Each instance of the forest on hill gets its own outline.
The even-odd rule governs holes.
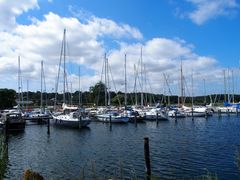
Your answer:
[[[86,107],[95,106],[105,106],[105,86],[102,82],[98,82],[98,83],[90,87],[88,91],[82,92],[76,91],[72,94],[68,92],[65,95],[66,103],[74,105],[81,105]],[[29,92],[31,91],[21,93],[19,97],[18,94],[15,90],[9,89],[0,89],[0,109],[4,109],[11,108],[17,104],[19,100],[23,103],[28,103],[29,107],[39,107],[41,100],[41,91],[33,92]],[[143,93],[144,101],[143,99],[144,105],[151,105],[149,106],[155,105],[158,103],[163,105],[178,104],[178,95],[170,96],[166,96],[161,94]],[[217,103],[222,105],[227,95],[221,94],[212,94],[205,96],[197,96],[193,97],[193,101],[195,105],[201,105],[208,104],[212,102]],[[53,106],[55,101],[55,97],[57,97],[57,104],[63,104],[63,94],[59,94],[43,92],[42,94],[43,104],[45,106]],[[124,106],[124,98],[125,94],[122,92],[116,92],[110,91],[107,97],[111,97],[111,105],[118,106]],[[127,93],[127,105],[131,105],[140,104],[141,95],[140,91],[136,93]],[[192,97],[185,97],[185,104],[191,104],[192,101]],[[240,95],[234,95],[235,102],[239,102],[240,99]]]

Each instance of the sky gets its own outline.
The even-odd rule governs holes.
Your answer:
[[[41,61],[43,61],[44,77],[44,89],[48,92],[55,92],[57,79],[59,62],[64,29],[66,29],[66,68],[69,90],[73,92],[79,89],[79,76],[80,78],[80,90],[86,91],[104,78],[103,71],[104,54],[106,54],[111,72],[109,76],[109,89],[113,91],[124,91],[124,61],[126,56],[127,91],[131,93],[135,90],[154,93],[179,94],[180,65],[182,61],[186,95],[198,95],[218,93],[224,93],[224,70],[226,81],[226,92],[231,93],[240,93],[240,73],[239,67],[240,61],[240,22],[240,2],[236,0],[143,0],[61,0],[21,0],[21,4],[18,0],[0,0],[0,88],[9,88],[18,90],[18,57],[20,57],[21,83],[21,91],[41,91]],[[61,86],[63,79],[60,74],[58,91],[63,92]],[[142,48],[142,68],[140,68],[141,50]]]

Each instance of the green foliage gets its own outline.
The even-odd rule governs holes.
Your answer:
[[[93,101],[97,106],[101,106],[105,105],[105,86],[106,88],[105,84],[100,81],[101,82],[99,82],[93,86],[90,87],[89,92],[91,93],[91,97]]]
[[[14,90],[10,89],[0,89],[0,109],[4,109],[11,108],[15,105],[16,105],[16,100],[15,102],[16,96],[16,92]]]
[[[81,92],[81,104],[84,106],[105,106],[105,84],[100,81],[89,88],[89,91]],[[174,95],[169,97],[162,94],[144,93],[144,102],[143,100],[144,105],[156,105],[157,103],[164,104],[168,104],[168,100],[170,100],[170,104],[178,104],[178,96]],[[0,89],[0,109],[4,109],[11,108],[16,105],[16,101],[17,95],[15,91],[10,89]],[[30,105],[32,108],[41,106],[40,105],[41,94],[38,90],[37,92],[23,92],[23,100],[26,101],[28,95],[28,100],[34,103]],[[118,93],[112,91],[110,92],[111,100],[111,105],[118,106],[124,106],[124,93],[119,91]],[[136,93],[127,93],[127,105],[134,105],[137,99],[138,104],[140,104],[141,94],[140,92]],[[43,93],[43,101],[44,99],[43,105],[48,104],[46,105],[54,106],[55,94],[56,93],[53,92],[49,93]],[[206,104],[210,104],[210,96],[205,97],[203,96],[195,96],[194,99],[194,105],[201,105],[205,104],[205,98],[206,100]],[[216,101],[222,106],[224,99],[224,94],[211,94],[213,102],[216,96],[217,97]],[[79,104],[79,91],[77,91],[72,93],[72,104],[77,105]],[[57,104],[62,104],[63,100],[63,94],[57,94]],[[191,97],[185,97],[185,104],[191,105],[192,99]],[[71,94],[67,91],[66,96],[67,104],[71,102],[70,100]],[[235,95],[235,102],[240,101],[240,95]]]

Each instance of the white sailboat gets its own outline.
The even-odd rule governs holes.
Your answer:
[[[126,113],[122,113],[115,110],[112,110],[110,104],[110,94],[108,90],[109,88],[107,87],[109,84],[108,72],[109,68],[108,60],[105,53],[104,59],[104,63],[105,77],[105,104],[106,108],[104,112],[96,115],[97,119],[102,122],[110,122],[111,120],[111,123],[125,123],[129,122],[129,118]],[[126,94],[125,96],[125,108],[126,106]],[[126,54],[125,56],[125,67],[126,65]],[[126,93],[126,82],[125,84],[125,95]],[[126,71],[125,73],[125,83],[126,81]]]
[[[43,78],[45,83],[43,65],[43,61],[41,61],[41,93],[40,108],[32,109],[34,110],[29,113],[28,114],[25,118],[25,119],[32,120],[46,120],[51,118],[51,116],[50,111],[47,110],[43,104]],[[46,91],[46,87],[45,85],[45,89]],[[45,100],[46,102],[46,99]]]
[[[66,45],[65,47],[66,39],[66,29],[64,29],[63,41],[62,46],[61,56],[62,58],[62,51],[63,53],[63,64],[64,68],[63,69],[64,73],[63,91],[63,99],[62,112],[58,112],[53,114],[52,116],[55,121],[55,124],[58,125],[81,128],[84,127],[85,127],[91,123],[91,119],[87,116],[86,117],[85,113],[76,106],[68,106],[66,103],[65,91],[66,79],[66,71],[65,67],[66,53]],[[58,82],[57,81],[56,89],[56,93],[57,94],[58,84]],[[61,57],[60,60],[59,69],[60,71],[61,62]],[[55,108],[56,106],[56,99],[57,95],[56,95],[55,98]],[[61,72],[58,72],[58,79],[59,81],[59,73]]]

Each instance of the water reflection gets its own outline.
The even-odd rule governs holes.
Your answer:
[[[236,150],[240,145],[240,121],[236,116],[226,117],[222,116],[220,121],[217,116],[208,119],[202,118],[190,118],[165,121],[153,122],[149,122],[136,124],[112,124],[112,130],[110,131],[109,124],[94,122],[90,124],[89,128],[76,129],[60,127],[52,125],[49,137],[47,134],[47,128],[45,125],[31,126],[26,126],[25,132],[21,134],[11,134],[9,137],[9,160],[6,175],[6,179],[20,179],[25,169],[31,169],[38,172],[49,179],[76,179],[84,175],[87,179],[91,179],[97,176],[106,179],[111,177],[115,177],[119,178],[123,176],[125,179],[136,176],[140,179],[144,179],[145,175],[145,171],[143,147],[143,138],[147,136],[150,140],[150,150],[152,170],[153,175],[162,179],[191,179],[206,174],[208,171],[218,175],[219,179],[239,179],[240,177],[236,161]]]

